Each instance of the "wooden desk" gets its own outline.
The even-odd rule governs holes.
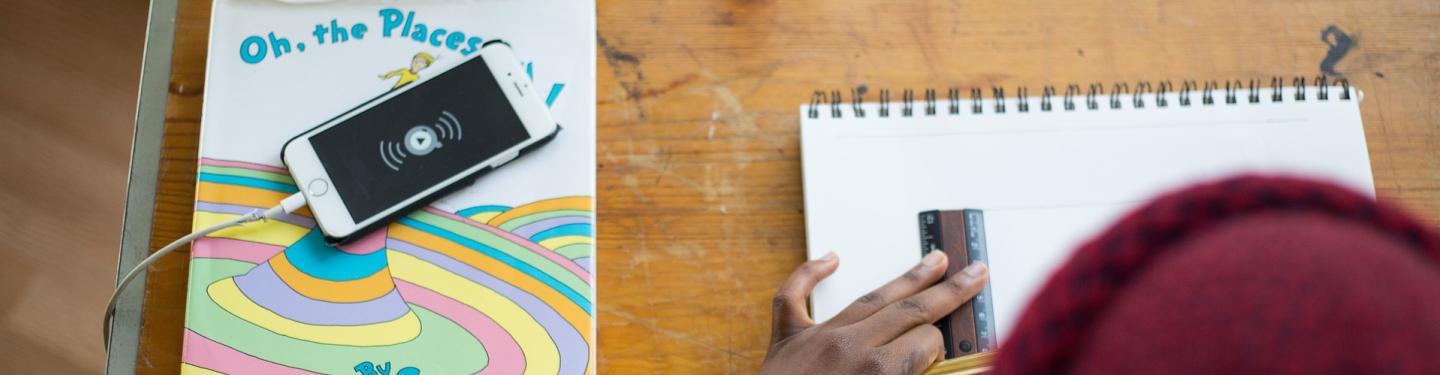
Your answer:
[[[1379,195],[1402,203],[1440,226],[1440,59],[1440,9],[1418,1],[1322,1],[1274,4],[1227,0],[1181,4],[1133,1],[1080,4],[1062,1],[930,1],[910,3],[883,1],[744,1],[678,2],[601,0],[599,6],[598,165],[599,238],[597,310],[601,373],[748,373],[756,369],[766,353],[772,290],[804,256],[803,202],[798,144],[798,108],[816,89],[961,87],[1028,86],[1037,94],[1043,85],[1147,80],[1238,79],[1317,74],[1329,47],[1319,39],[1321,30],[1333,24],[1355,38],[1358,43],[1335,67],[1366,93],[1362,108]],[[209,9],[209,1],[195,0],[180,3],[152,245],[158,247],[189,230]],[[170,373],[178,366],[187,261],[179,255],[159,263],[149,275],[139,364],[141,373]]]
[[[804,256],[805,238],[797,107],[816,89],[848,91],[859,84],[875,89],[977,87],[1027,85],[1035,96],[1043,85],[1146,80],[1241,79],[1317,74],[1329,47],[1319,39],[1322,30],[1333,23],[1359,42],[1336,67],[1367,94],[1362,109],[1379,195],[1399,201],[1440,224],[1440,87],[1440,9],[1415,1],[1360,1],[1264,2],[1232,0],[1186,2],[1120,1],[1089,4],[1067,1],[817,1],[599,2],[599,218],[598,322],[601,370],[619,374],[678,373],[751,373],[765,357],[772,291]]]

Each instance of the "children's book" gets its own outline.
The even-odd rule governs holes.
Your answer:
[[[195,241],[192,248],[181,373],[472,374],[594,374],[593,287],[593,225],[595,102],[595,3],[557,0],[290,3],[252,0],[221,0],[213,4],[193,227],[200,229],[258,208],[268,208],[298,190],[280,161],[281,147],[292,137],[385,92],[433,76],[474,55],[483,42],[499,39],[509,42],[564,130],[549,144],[479,179],[476,183],[338,249],[326,245],[309,211],[303,209],[278,219],[225,230]]]

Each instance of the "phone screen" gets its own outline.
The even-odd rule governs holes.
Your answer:
[[[529,138],[529,134],[484,60],[477,56],[437,76],[349,118],[342,123],[313,135],[310,141],[334,188],[341,196],[352,218],[358,223],[492,157]]]

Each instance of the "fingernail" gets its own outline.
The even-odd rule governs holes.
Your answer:
[[[828,262],[836,260],[839,257],[832,251],[833,252],[828,252],[819,259],[823,261]]]
[[[962,272],[966,275],[973,278],[977,278],[983,276],[988,273],[988,268],[985,264],[980,262],[976,262],[966,267]]]
[[[937,251],[931,251],[925,255],[922,259],[922,264],[927,268],[938,266],[942,258],[941,252]]]

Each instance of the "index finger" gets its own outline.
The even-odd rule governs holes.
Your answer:
[[[942,277],[947,263],[946,255],[940,251],[932,251],[922,257],[922,261],[900,276],[877,289],[862,296],[830,319],[828,324],[848,325],[861,321],[900,299],[913,295],[931,286]]]

